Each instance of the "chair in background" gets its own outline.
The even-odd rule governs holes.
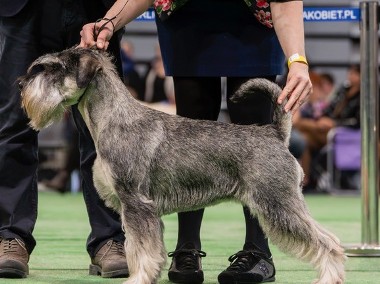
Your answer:
[[[360,189],[361,156],[361,130],[348,127],[336,127],[328,132],[327,149],[327,171],[330,177],[330,191],[341,191],[345,190],[347,192],[348,190],[359,191]]]

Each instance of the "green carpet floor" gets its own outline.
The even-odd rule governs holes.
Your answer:
[[[30,259],[30,274],[28,278],[20,280],[10,279],[0,279],[0,284],[17,283],[27,284],[58,283],[66,284],[115,283],[122,283],[123,279],[103,279],[99,277],[88,275],[89,258],[85,248],[85,243],[89,230],[87,215],[81,194],[71,195],[60,195],[56,193],[41,192],[39,200],[39,215],[34,234],[37,240],[37,245]],[[241,206],[234,203],[223,203],[206,210],[202,230],[203,250],[207,252],[207,257],[203,259],[203,265],[205,276],[205,284],[217,283],[217,276],[228,264],[227,257],[241,249],[244,237],[244,221]],[[338,236],[344,245],[361,244],[361,196],[347,196],[307,195],[306,199],[314,218]],[[311,283],[316,274],[310,265],[299,261],[279,251],[276,247],[271,246],[277,271],[276,284],[304,284]],[[346,282],[351,284],[380,283],[380,258],[358,257],[349,257],[346,264]],[[163,217],[165,225],[165,240],[167,251],[174,249],[177,233],[177,219],[175,214]],[[164,284],[169,283],[167,279],[167,269],[165,269],[159,283]]]

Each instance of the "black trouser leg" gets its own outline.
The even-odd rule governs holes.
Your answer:
[[[177,114],[181,116],[196,119],[217,120],[220,111],[221,97],[221,83],[219,77],[190,78],[182,77],[174,77],[174,82],[176,98],[176,104]],[[201,209],[196,211],[184,212],[178,213],[178,237],[176,249],[177,249],[189,242],[194,244],[195,248],[201,249],[200,230],[203,217],[204,209]]]
[[[120,242],[124,242],[124,235],[121,225],[120,216],[113,210],[105,206],[104,202],[100,198],[93,184],[93,174],[92,169],[96,155],[95,147],[92,138],[84,121],[76,106],[72,107],[72,114],[78,131],[79,139],[80,161],[81,185],[88,214],[91,231],[87,241],[87,250],[90,256],[94,257],[96,253],[101,247],[106,242],[110,239]],[[79,11],[83,11],[76,2],[75,6],[66,6],[63,12],[63,22],[67,24],[61,29],[64,36],[64,42],[68,48],[79,43],[80,37],[80,31],[84,22],[80,21],[74,22],[70,22],[74,14]],[[83,16],[83,21],[89,22],[93,22],[97,19],[104,16],[106,9],[103,5],[102,1],[91,1],[92,5],[89,7],[84,6],[84,14],[80,14],[74,18],[81,19]],[[119,37],[117,33],[111,40],[108,52],[114,55],[115,62],[120,75],[122,71],[120,57]],[[84,2],[85,6],[90,3]]]
[[[177,114],[181,116],[197,119],[202,119],[217,120],[220,109],[221,95],[220,78],[211,77],[195,78],[190,78],[174,77],[176,98]],[[265,96],[259,96],[254,98],[250,98],[240,103],[232,103],[227,99],[227,104],[232,123],[243,124],[267,124],[272,122],[272,104],[269,98]],[[201,223],[203,215],[203,209],[198,211],[178,213],[178,219],[179,225],[177,249],[187,242],[193,242],[197,248],[201,248],[200,233]],[[268,242],[256,218],[252,217],[248,209],[244,207],[244,213],[246,224],[246,235],[244,248],[249,249],[252,242],[263,251],[270,255]],[[238,87],[250,78],[227,78],[227,97],[231,97]],[[276,78],[267,78],[273,80]]]
[[[273,109],[271,100],[265,95],[262,96],[258,95],[258,96],[247,99],[239,103],[233,103],[227,98],[227,103],[228,109],[232,123],[247,125],[250,124],[258,124],[262,125],[272,123]],[[244,217],[245,215],[246,231],[244,249],[251,249],[253,243],[264,252],[269,255],[271,255],[269,247],[268,241],[256,217],[253,217],[247,207],[243,207]],[[241,84],[248,80],[250,78],[227,78],[227,97],[231,97]],[[267,78],[273,81],[276,78]]]
[[[38,146],[37,133],[27,126],[28,120],[21,108],[20,95],[16,81],[18,77],[25,74],[28,66],[38,56],[36,45],[36,23],[38,2],[33,0],[34,4],[29,4],[27,9],[15,16],[10,18],[0,17],[0,137],[0,236],[4,238],[22,238],[30,254],[34,248],[36,243],[32,235],[37,216],[37,188]]]
[[[73,45],[79,43],[79,32],[83,24],[87,21],[94,20],[95,10],[85,11],[91,14],[92,18],[87,17],[80,1],[63,2],[58,0],[33,0],[16,16],[9,18],[0,18],[0,146],[0,202],[0,236],[5,238],[21,237],[25,242],[30,254],[35,246],[35,240],[32,235],[37,215],[37,169],[38,165],[37,150],[37,133],[27,126],[28,121],[20,107],[20,98],[17,84],[13,84],[18,77],[25,74],[28,66],[39,56],[48,52],[57,52]],[[97,194],[92,183],[92,166],[95,156],[95,150],[91,139],[86,128],[78,127],[80,129],[83,190],[92,230],[86,246],[91,257],[107,239],[112,238],[123,242],[124,238],[118,215],[106,207]],[[118,37],[114,35],[111,52],[119,59]],[[98,4],[103,10],[96,11],[100,18],[107,11],[103,4]],[[117,61],[119,70],[121,70],[120,60]]]

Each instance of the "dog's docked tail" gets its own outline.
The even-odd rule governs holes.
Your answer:
[[[272,102],[274,107],[273,120],[273,124],[277,127],[282,138],[286,146],[290,145],[289,144],[290,133],[292,127],[291,114],[290,112],[286,113],[283,109],[283,107],[277,103],[277,99],[282,91],[280,87],[275,83],[266,79],[258,78],[249,80],[241,86],[235,93],[231,99],[231,101],[240,103],[244,100],[250,100],[253,96],[258,95],[265,95],[269,96]]]

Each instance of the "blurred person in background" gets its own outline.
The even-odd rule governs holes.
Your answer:
[[[323,92],[328,95],[329,100],[331,100],[335,93],[336,92],[335,79],[333,75],[327,72],[323,72],[321,73],[320,74],[321,84],[322,92]]]
[[[316,72],[310,71],[310,78],[313,85],[313,91],[308,100],[293,116],[293,126],[304,138],[306,142],[306,148],[300,159],[300,162],[305,174],[304,181],[304,186],[306,187],[311,186],[310,182],[310,174],[312,163],[312,159],[326,144],[326,133],[318,131],[316,122],[322,115],[328,104],[328,94],[323,91],[321,76]]]
[[[309,101],[293,116],[293,125],[305,136],[307,143],[307,148],[301,160],[301,164],[305,172],[305,189],[314,188],[318,180],[319,176],[311,177],[311,166],[313,158],[317,157],[322,165],[318,165],[325,169],[326,160],[318,156],[327,143],[327,136],[329,131],[335,127],[339,126],[343,126],[356,128],[360,128],[360,66],[355,64],[350,66],[347,72],[347,79],[340,88],[338,88],[335,95],[330,99],[328,94],[323,92],[323,88],[321,88],[321,79],[319,74],[312,75],[311,78],[313,82],[313,93],[310,97]]]
[[[123,36],[120,42],[121,51],[120,49],[123,72],[123,78],[124,82],[128,89],[134,97],[140,99],[143,93],[143,79],[140,75],[136,68],[134,56],[135,49],[133,43],[126,38],[126,36]]]
[[[163,103],[174,104],[175,100],[173,78],[165,75],[165,72],[159,44],[155,45],[155,54],[150,66],[144,78],[144,95],[142,99],[144,102],[153,103]]]

